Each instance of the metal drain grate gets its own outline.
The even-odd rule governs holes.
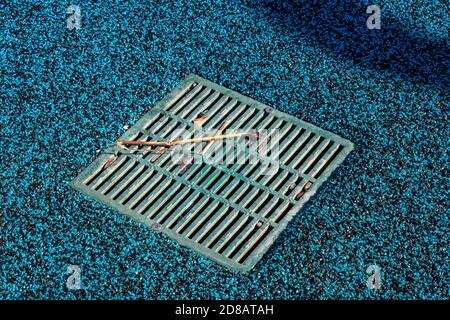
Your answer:
[[[256,101],[194,75],[190,75],[176,88],[145,115],[117,141],[149,140],[168,141],[178,129],[198,130],[195,120],[204,117],[203,129],[217,129],[226,119],[230,128],[264,130],[277,129],[279,139],[278,146],[278,171],[272,175],[259,174],[261,163],[197,163],[182,166],[172,161],[170,153],[142,153],[137,150],[138,146],[133,146],[126,150],[113,144],[71,182],[74,188],[96,199],[150,227],[167,235],[180,243],[234,270],[244,272],[250,270],[268,249],[288,223],[328,176],[345,158],[353,147],[352,143],[336,135],[273,109]]]

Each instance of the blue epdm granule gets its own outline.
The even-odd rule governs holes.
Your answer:
[[[431,0],[424,3],[411,0],[345,1],[176,0],[172,1],[70,1],[8,0],[0,3],[1,106],[0,237],[0,298],[5,299],[251,299],[255,298],[276,299],[447,299],[450,295],[449,125],[449,44],[450,12],[446,1]],[[248,274],[234,273],[70,188],[69,182],[118,136],[191,72],[199,75],[351,140],[356,145],[353,152],[298,214],[255,268]],[[373,3],[381,7],[381,29],[368,29],[366,8]],[[68,30],[66,9],[71,5],[80,6],[81,28]],[[373,264],[381,269],[381,288],[374,290],[365,285],[371,275],[365,272]],[[67,286],[68,265],[80,266],[80,291]]]

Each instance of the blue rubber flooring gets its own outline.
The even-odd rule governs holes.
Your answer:
[[[382,0],[376,2],[327,0],[297,1],[218,0],[128,1],[42,1],[0,0],[0,107],[0,149],[0,298],[5,299],[258,299],[446,299],[450,296],[449,123],[449,47],[450,11],[447,1]],[[95,156],[98,149],[103,149],[125,131],[122,126],[131,124],[190,73],[195,73],[355,142],[355,150],[291,222],[276,243],[249,274],[235,274],[68,187],[70,182]],[[66,8],[73,3],[81,7],[81,29],[69,31],[66,25]],[[366,7],[371,4],[381,5],[381,30],[368,30]],[[66,286],[68,264],[81,266],[81,290],[69,290]],[[368,289],[366,269],[374,263],[381,268],[381,290]]]

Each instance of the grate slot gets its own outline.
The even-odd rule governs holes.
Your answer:
[[[151,169],[146,169],[143,174],[139,175],[138,177],[131,187],[122,193],[122,195],[117,198],[117,200],[120,204],[125,205],[140,191],[142,187],[146,185],[149,180],[153,177],[154,177],[155,173],[156,172]]]
[[[170,101],[166,104],[164,108],[167,110],[169,110],[175,105],[179,103],[182,99],[186,97],[186,96],[192,89],[196,87],[198,83],[194,82],[191,82],[183,84],[179,88],[177,93],[175,89],[174,92],[173,96]]]
[[[284,156],[284,157],[280,159],[282,164],[290,165],[290,164],[297,155],[301,155],[303,150],[308,143],[310,143],[311,139],[315,136],[315,134],[311,132],[307,132],[301,136],[299,141],[294,145],[287,150],[288,151]]]
[[[317,179],[321,176],[321,175],[334,160],[340,153],[344,148],[343,146],[339,145],[334,145],[324,156],[319,162],[316,166],[317,168],[315,172],[314,172],[312,176]]]
[[[202,171],[200,173],[198,177],[198,178],[192,180],[192,182],[196,183],[197,185],[201,185],[209,180],[214,173],[214,172],[218,172],[217,171],[214,167],[204,167],[206,168]]]
[[[237,253],[244,249],[245,245],[250,241],[257,235],[260,228],[261,222],[257,221],[249,226],[243,236],[235,239],[235,243],[229,246],[228,252],[225,252],[225,254],[229,259],[233,259]]]
[[[105,170],[106,170],[105,167],[107,164],[117,160],[117,157],[115,156],[110,156],[104,163],[103,165],[98,167],[94,172],[94,173],[88,176],[83,182],[83,184],[87,185],[91,185],[94,181],[98,181],[99,178],[102,173],[104,174]]]
[[[253,230],[257,222],[253,219],[248,219],[243,225],[239,227],[236,232],[219,250],[219,252],[228,258],[232,258],[230,256],[235,250],[239,249],[240,245]]]
[[[248,169],[244,175],[244,176],[248,176],[247,173],[251,171],[252,171],[252,166],[249,165],[249,160],[247,157],[245,163],[238,163],[230,165],[229,164],[230,169],[238,173],[240,173],[244,171],[244,169]],[[242,158],[244,155],[244,151],[243,149],[247,146],[243,146],[241,150],[236,154],[235,159],[242,159]],[[228,155],[233,151],[231,150],[226,154]],[[241,139],[239,143],[243,143]]]
[[[235,99],[229,99],[226,104],[222,107],[220,112],[215,113],[212,117],[207,115],[207,120],[204,125],[204,127],[207,127],[209,131],[210,130],[215,130],[219,128],[223,123],[226,120],[230,120],[230,117],[233,117],[233,114],[235,114],[236,107],[239,106],[239,102]]]
[[[211,186],[211,191],[212,191],[217,194],[222,194],[222,193],[229,185],[234,180],[235,180],[233,176],[229,176],[229,175],[223,180],[218,182],[216,186],[215,184],[212,188]]]
[[[208,198],[205,196],[203,196],[200,201],[198,206],[195,208],[193,213],[185,216],[180,222],[180,226],[177,229],[177,233],[181,234],[185,233],[186,230],[197,217],[202,214],[202,211],[208,207],[214,200],[212,198]]]
[[[152,152],[142,152],[149,147],[131,144],[126,152],[118,144],[113,144],[74,179],[71,185],[86,194],[99,200],[150,227],[156,223],[162,225],[158,230],[185,246],[189,247],[234,270],[244,272],[250,270],[273,243],[287,223],[347,156],[353,147],[350,142],[333,134],[196,76],[191,75],[147,113],[129,130],[117,140],[171,141],[186,138],[182,130],[187,130],[193,136],[204,135],[206,127],[210,135],[226,124],[225,133],[230,130],[278,130],[277,148],[267,140],[261,141],[247,136],[213,143],[203,142],[179,146],[179,150],[202,154],[210,160],[202,163],[177,163],[171,159],[177,148],[152,147]],[[264,175],[268,164],[277,167],[273,175]],[[230,155],[235,160],[247,160],[243,163],[228,162]],[[274,162],[269,156],[278,156],[279,162]],[[192,121],[203,116],[206,121]]]
[[[219,210],[223,207],[223,203],[221,203],[216,201],[208,207],[205,213],[204,213],[196,218],[190,226],[190,227],[185,230],[185,233],[187,237],[191,239],[196,236],[199,231],[213,218],[213,216],[217,215]]]
[[[164,177],[158,174],[155,174],[146,184],[141,190],[137,190],[139,191],[129,200],[130,202],[131,203],[127,204],[131,210],[135,210],[145,199],[153,190],[156,186],[157,186],[163,181]]]
[[[262,211],[263,211],[263,215],[264,217],[269,219],[274,213],[277,208],[283,203],[283,200],[281,199],[276,199],[276,201],[272,202],[269,203]]]
[[[244,215],[234,224],[233,224],[220,240],[212,249],[217,252],[217,253],[222,254],[234,240],[236,236],[240,234],[250,223],[253,218]]]
[[[264,175],[262,170],[260,173],[257,177],[256,180],[258,182],[263,181],[260,183],[267,187],[271,185],[273,181],[277,180],[277,178],[281,175],[282,171],[280,170],[278,170],[278,171],[271,175]]]
[[[303,178],[299,176],[294,176],[293,178],[289,180],[284,189],[283,187],[280,192],[288,197],[292,195],[293,193],[303,181]]]
[[[292,139],[293,134],[297,133],[300,131],[295,125],[287,123],[287,127],[281,132],[280,130],[280,136],[279,143],[280,147],[283,146],[287,145],[286,141],[288,141],[291,137]]]
[[[222,180],[221,179],[225,174],[226,173],[220,170],[214,170],[209,176],[208,178],[203,181],[200,185],[204,187],[207,190],[209,190],[209,187],[214,184],[218,181]]]
[[[316,145],[315,148],[305,160],[301,167],[299,167],[299,171],[303,172],[307,175],[310,171],[308,168],[315,165],[320,159],[323,155],[328,149],[331,146],[332,142],[328,139],[322,139],[321,142]]]
[[[110,167],[106,168],[102,174],[100,175],[98,180],[93,184],[92,188],[95,190],[99,190],[105,183],[111,179],[113,175],[121,169],[126,163],[130,161],[130,158],[125,156],[120,156]]]
[[[284,205],[273,218],[273,221],[277,222],[275,223],[280,223],[283,218],[289,213],[294,206],[294,204],[290,202],[285,204]]]
[[[253,116],[253,121],[248,124],[248,129],[255,129],[262,123],[266,116],[266,114],[265,113],[260,111],[261,110],[256,110],[256,113],[254,117]]]
[[[253,178],[255,173],[256,173],[258,169],[262,169],[261,168],[259,164],[254,164],[254,166],[253,164],[251,168],[246,174],[246,176],[249,178]]]
[[[190,166],[190,170],[188,170],[185,174],[185,179],[190,181],[192,177],[194,177],[204,166],[204,164],[199,164],[195,163]]]
[[[283,172],[281,177],[280,178],[275,180],[271,185],[270,188],[274,189],[275,191],[279,191],[282,186],[286,184],[288,180],[292,177],[292,174],[289,172]]]
[[[200,194],[197,194],[193,193],[189,195],[189,198],[185,199],[180,206],[181,210],[176,214],[171,217],[171,219],[166,221],[167,228],[171,229],[175,229],[175,228],[184,218],[189,212],[191,210],[198,204],[198,200],[204,195]]]
[[[97,189],[97,190],[105,195],[106,195],[115,189],[116,189],[121,186],[126,179],[128,175],[132,172],[139,166],[139,162],[138,162],[131,160],[127,163],[129,165],[125,166],[125,164],[121,169],[116,172],[108,181],[108,183],[104,183],[102,187],[102,188]]]
[[[250,167],[250,165],[248,161],[246,161],[246,162],[240,165],[235,171],[237,174],[241,174],[242,176],[243,171],[244,171]]]
[[[287,120],[281,119],[278,126],[273,129],[276,129],[278,131],[279,139],[280,143],[281,142],[284,136],[287,135],[292,127],[293,126],[286,121]],[[273,134],[273,133],[272,132],[269,136],[272,140]]]
[[[231,96],[225,95],[220,99],[218,104],[214,105],[214,108],[209,109],[206,115],[206,119],[202,126],[205,128],[209,127],[208,126],[208,123],[213,119],[215,115],[221,111],[223,107],[227,105],[229,102],[233,100]]]
[[[254,128],[257,130],[266,130],[269,128],[273,128],[275,123],[278,119],[272,116],[268,116],[266,115],[261,123]]]
[[[264,172],[263,168],[259,167],[258,170],[253,178],[255,182],[260,183],[263,185],[262,181],[264,178],[269,179],[267,178],[268,176],[264,174]]]
[[[278,121],[275,127],[273,125],[267,128],[266,130],[270,130],[268,135],[266,135],[262,141],[260,141],[259,145],[255,146],[258,153],[260,153],[264,152],[264,154],[269,154],[269,152],[267,152],[271,149],[267,146],[273,137],[276,132],[275,130],[280,128],[283,128],[285,124],[285,120],[281,120],[279,121]],[[274,130],[272,133],[271,130]]]
[[[248,112],[248,106],[244,104],[239,104],[239,107],[240,111],[238,115],[239,116],[234,117],[229,123],[229,128],[232,128],[236,130],[238,129],[242,129],[245,124],[250,120],[253,115],[253,112],[251,113]]]
[[[285,121],[281,119],[278,119],[274,117],[270,117],[273,119],[272,120],[267,122],[266,126],[260,129],[269,130],[274,130],[283,127],[283,126],[285,123]],[[262,145],[260,144],[258,147],[259,147]]]
[[[153,125],[147,130],[150,136],[155,136],[159,135],[159,132],[165,128],[171,121],[171,118],[165,118],[164,120],[160,121],[157,122]]]
[[[296,160],[292,163],[292,167],[297,170],[299,169],[308,158],[321,143],[324,139],[325,138],[316,136],[315,138],[311,139],[311,141],[306,145],[304,150],[300,156],[296,158]]]
[[[142,215],[144,215],[148,208],[150,206],[157,202],[167,193],[174,182],[173,180],[167,180],[164,176],[160,176],[161,179],[159,179],[157,184],[153,186],[152,190],[143,197],[141,201],[133,208],[135,210]]]
[[[111,166],[113,167],[119,165],[121,161],[122,161],[126,160],[121,156],[121,153],[116,156],[113,155],[106,158],[103,158],[103,160],[101,164],[94,172],[84,179],[83,184],[88,185],[88,186],[97,184],[99,180],[107,174],[107,172],[111,170]],[[116,161],[120,159],[120,161]]]
[[[220,223],[220,225],[214,230],[216,234],[211,234],[208,238],[204,240],[204,244],[205,243],[207,248],[212,249],[219,245],[220,240],[221,241],[225,241],[223,239],[226,235],[229,230],[239,221],[243,219],[244,215],[242,212],[238,212],[234,211],[231,215],[228,215],[224,221]]]
[[[206,100],[201,103],[195,108],[189,109],[191,110],[186,110],[180,114],[180,117],[186,119],[190,122],[196,118],[202,113],[206,111],[210,106],[212,106],[217,103],[222,96],[223,98],[223,94],[219,92],[214,92],[214,94],[211,94]]]
[[[245,199],[247,199],[250,195],[251,197],[251,192],[254,191],[254,188],[250,185],[245,184],[243,190],[237,193],[234,197],[230,197],[230,200],[236,203],[243,203]]]
[[[238,179],[234,179],[232,182],[232,184],[228,190],[224,195],[223,197],[226,199],[230,199],[233,195],[236,192],[244,186],[245,182],[242,180]]]
[[[147,219],[158,220],[167,213],[164,209],[174,200],[175,200],[181,191],[183,190],[184,186],[180,184],[174,186],[171,184],[166,190],[164,194],[156,197],[156,199],[149,200],[149,202],[142,208],[141,213],[142,215],[146,215]],[[172,181],[175,183],[177,182]]]
[[[183,109],[198,97],[198,95],[206,88],[202,85],[193,84],[191,90],[174,104],[169,108],[167,110],[174,114],[176,114],[179,110]]]
[[[301,185],[303,186],[300,188],[296,188],[295,192],[292,193],[295,195],[294,198],[296,200],[300,200],[306,192],[308,188],[309,190],[311,185],[312,187],[312,185],[311,181],[303,181]],[[308,187],[309,185],[309,189]]]
[[[324,157],[327,153],[332,147],[334,143],[331,141],[329,139],[325,147],[323,147],[318,155],[314,160],[309,163],[305,170],[304,169],[305,174],[310,174],[311,171],[320,163],[326,162],[326,159],[324,162],[323,159]],[[339,146],[335,146],[336,150],[338,147]]]
[[[221,211],[216,215],[214,219],[211,219],[210,223],[207,224],[200,230],[196,239],[194,239],[197,243],[201,244],[206,240],[213,236],[215,229],[219,227],[225,220],[230,214],[232,210],[231,208],[226,208],[225,210]]]
[[[167,125],[164,129],[160,134],[161,140],[166,140],[170,141],[174,140],[171,138],[179,137],[181,132],[183,128],[182,124],[181,124],[177,121],[172,119],[169,122],[170,125]],[[176,135],[174,135],[175,137],[170,136],[172,135],[177,131],[178,131]]]
[[[188,104],[183,107],[185,108],[181,108],[176,111],[173,112],[175,116],[181,112],[185,109],[189,110],[193,110],[206,101],[213,91],[210,89],[206,88],[202,88],[202,91]]]
[[[251,121],[253,118],[255,122],[257,118],[254,116],[258,114],[258,111],[256,110],[252,110],[250,111],[245,113],[245,117],[239,122],[238,121],[237,129],[248,129],[247,125],[251,122]]]
[[[250,255],[258,249],[266,238],[270,233],[273,229],[273,227],[269,225],[264,226],[266,227],[261,228],[259,232],[257,232],[253,238],[249,240],[247,245],[243,247],[237,255],[236,259],[238,263],[244,263]]]
[[[278,155],[279,158],[279,148],[284,145],[287,138],[292,131],[293,133],[294,127],[295,126],[289,125],[288,126],[284,128],[280,128],[278,135],[279,140],[277,144],[272,144],[272,145],[268,147],[266,152],[267,154],[271,154],[272,152],[276,152]],[[278,149],[276,150],[274,149],[275,147],[276,145]]]
[[[249,126],[251,129],[255,129],[256,130],[263,124],[265,119],[266,119],[266,115],[265,113],[258,110],[257,118],[256,116],[255,119]]]
[[[234,108],[231,114],[229,114],[227,118],[228,122],[228,128],[231,129],[235,129],[235,127],[234,127],[236,122],[242,115],[245,111],[245,109],[240,102],[236,104],[234,104]],[[216,126],[220,126],[222,124],[217,123]]]
[[[146,131],[148,130],[163,117],[163,114],[159,113],[155,115],[154,115],[150,121],[144,126],[144,130]],[[137,140],[135,139],[129,139],[132,140]]]
[[[158,223],[162,224],[166,223],[166,221],[175,214],[176,216],[176,210],[179,208],[183,208],[185,207],[184,203],[188,198],[188,197],[192,195],[192,189],[188,187],[185,187],[181,190],[184,191],[181,196],[172,198],[176,201],[170,203],[167,207],[167,209],[161,214],[163,215],[158,215],[155,219]]]
[[[207,177],[214,171],[214,167],[210,167],[206,165],[203,165],[202,169],[194,176],[191,178],[191,182],[195,184],[200,185],[203,180]]]
[[[256,204],[254,211],[258,213],[261,213],[266,206],[270,206],[269,203],[275,198],[274,195],[270,194],[268,194],[266,198],[263,200],[261,200],[259,204]]]
[[[243,205],[242,206],[247,209],[249,209],[250,205],[257,199],[263,194],[264,194],[264,191],[260,189],[256,190],[252,190],[257,192],[252,192],[249,196],[242,201]]]
[[[283,159],[287,151],[300,141],[299,138],[305,133],[305,129],[301,128],[300,130],[295,130],[289,134],[287,138],[286,137],[286,142],[280,145],[279,148],[279,156],[278,154],[279,159]]]
[[[122,182],[124,183],[119,184],[115,190],[112,190],[111,194],[111,198],[112,200],[116,200],[122,196],[131,185],[133,183],[137,181],[138,181],[139,177],[148,169],[148,167],[144,165],[139,165],[128,177],[127,179]]]

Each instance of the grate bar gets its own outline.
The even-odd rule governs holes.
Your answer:
[[[192,81],[185,81],[184,83],[180,84],[180,86],[172,92],[172,97],[169,97],[168,101],[164,106],[164,108],[168,110],[172,108],[175,105],[193,89],[197,84],[196,82]]]
[[[167,219],[166,224],[168,229],[175,229],[175,228],[181,221],[194,207],[197,203],[199,199],[204,195],[197,193],[195,193],[191,192],[188,197],[187,199],[183,199],[182,202],[179,207],[184,208],[175,214],[171,216],[171,219]],[[188,189],[191,190],[192,192],[192,189]]]
[[[217,102],[222,96],[222,94],[218,92],[214,92],[213,94],[209,95],[207,99],[201,103],[195,108],[184,110],[180,116],[180,117],[184,119],[189,119],[186,121],[191,121],[198,117],[201,113],[206,111],[210,106],[214,106]]]
[[[273,227],[269,225],[265,225],[259,229],[247,242],[237,253],[236,255],[236,259],[239,263],[243,263],[252,251],[253,252],[259,248],[262,241],[270,232],[273,228]]]
[[[116,200],[120,198],[122,194],[124,194],[128,188],[130,188],[131,184],[134,182],[138,181],[138,180],[143,173],[148,169],[148,167],[140,164],[127,179],[126,179],[113,190],[111,192],[111,199]]]
[[[133,161],[129,161],[127,167],[124,166],[120,171],[115,174],[113,179],[111,179],[110,183],[106,185],[105,183],[102,189],[97,190],[105,195],[106,195],[117,192],[118,188],[119,190],[127,180],[126,178],[131,175],[132,175],[136,172],[140,165],[139,162]]]
[[[227,213],[224,220],[217,225],[213,228],[214,233],[211,232],[209,236],[204,240],[202,242],[206,247],[210,249],[214,247],[218,241],[222,238],[225,233],[243,214],[238,211],[233,210],[231,213]]]
[[[230,122],[235,119],[237,115],[236,112],[238,108],[239,110],[239,101],[235,99],[230,99],[223,107],[222,112],[218,112],[216,113],[212,116],[206,115],[207,116],[207,120],[205,122],[204,127],[207,127],[207,130],[215,130],[220,127],[223,123],[225,119],[223,118],[225,118]]]
[[[206,212],[197,217],[192,223],[185,231],[187,237],[189,238],[193,238],[197,233],[213,216],[217,214],[217,210],[219,210],[223,205],[222,203],[217,201],[213,201],[208,207],[209,210],[205,210]]]
[[[177,225],[176,232],[182,234],[189,225],[193,219],[197,217],[201,212],[203,208],[204,208],[208,205],[208,201],[212,201],[211,199],[207,199],[209,198],[203,194],[196,202],[193,207],[191,212],[190,212],[183,217]]]
[[[283,164],[283,162],[280,158],[281,161],[277,164],[280,168],[281,169],[289,171],[293,173],[294,174],[299,175],[305,178],[314,180],[315,179],[296,170]],[[189,129],[193,131],[197,131],[199,134],[202,133],[197,130],[199,129],[194,126],[194,125],[184,121],[184,120],[175,116],[168,114],[166,114],[166,116],[175,118],[177,120],[185,124],[189,127]],[[258,153],[252,153],[252,156],[256,157],[264,163],[266,163],[270,162],[270,159]],[[261,129],[269,130],[275,128],[275,124],[274,126],[273,122],[269,128],[263,128]],[[166,111],[162,110],[160,111],[163,113]],[[231,123],[229,127],[230,129],[231,127]]]
[[[242,232],[242,230],[246,228],[246,227],[253,219],[254,218],[247,216],[243,215],[239,217],[237,221],[233,221],[228,227],[224,236],[220,239],[218,243],[216,243],[212,249],[216,252],[220,254],[224,253],[223,252],[233,240],[235,236]]]
[[[213,217],[201,228],[199,230],[196,236],[193,240],[196,242],[201,244],[207,237],[208,235],[212,235],[215,228],[219,225],[221,221],[225,220],[229,212],[228,208],[224,210],[220,210],[217,212],[215,212]]]
[[[246,226],[240,229],[243,230],[239,232],[233,239],[231,243],[227,244],[226,249],[222,249],[222,254],[228,258],[231,259],[233,258],[235,253],[240,249],[240,245],[246,241],[248,236],[251,235],[253,230],[255,230],[258,221],[249,221],[249,223],[245,225]]]
[[[206,88],[202,85],[197,85],[192,89],[184,96],[174,105],[170,107],[169,111],[175,114],[176,114],[182,109],[186,107],[186,105],[192,104],[194,105],[199,102],[200,98],[199,98],[199,94]],[[203,94],[201,97],[205,94],[203,92]]]
[[[338,154],[342,148],[342,146],[337,144],[334,144],[325,154],[322,159],[319,160],[315,167],[316,169],[312,175],[313,177],[317,179],[321,170],[326,168],[332,161],[332,157]]]

